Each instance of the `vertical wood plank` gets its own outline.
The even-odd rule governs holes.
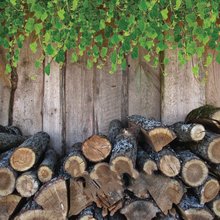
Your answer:
[[[10,93],[10,80],[9,76],[6,76],[5,73],[5,62],[6,64],[5,55],[3,49],[0,48],[0,124],[5,125],[9,124],[8,123],[9,117],[9,111]]]
[[[32,40],[29,38],[24,44],[23,48],[20,55],[20,61],[17,68],[18,80],[17,88],[15,92],[13,110],[13,124],[19,127],[25,135],[29,135],[42,130],[42,101],[43,93],[43,66],[37,70],[35,67],[35,62],[41,55],[41,51],[39,50],[34,55],[31,51],[29,47],[29,42]],[[33,80],[32,77],[37,77]]]
[[[121,119],[123,111],[122,110],[123,94],[126,95],[122,90],[123,90],[123,83],[127,83],[122,81],[123,78],[121,69],[117,69],[119,70],[113,74],[109,74],[110,68],[110,64],[106,64],[101,70],[96,69],[95,78],[95,97],[95,131],[98,133],[107,134],[110,121],[114,119]]]
[[[163,79],[162,102],[162,122],[170,124],[185,119],[186,115],[193,109],[199,107],[205,103],[205,83],[202,82],[201,79],[193,77],[192,68],[196,63],[196,59],[194,59],[183,66],[178,65],[178,55],[177,51],[166,51],[166,56],[170,59],[170,63],[165,66],[165,72],[166,74]]]
[[[51,138],[50,142],[52,147],[60,154],[62,154],[62,109],[61,104],[62,106],[61,94],[62,90],[61,85],[62,75],[60,68],[58,64],[52,61],[51,66],[51,72],[49,76],[45,75],[44,80],[44,85],[43,116],[43,130],[49,134]],[[46,63],[46,65],[48,61],[47,59]]]
[[[67,147],[71,146],[75,142],[81,141],[93,134],[93,71],[86,69],[85,62],[81,62],[76,64],[71,63],[71,54],[70,51],[67,55],[66,78],[66,93],[65,91],[66,98],[66,139]]]
[[[207,69],[207,73],[208,73],[207,77],[206,88],[206,100],[207,104],[211,104],[220,107],[220,95],[219,91],[220,85],[220,64],[219,64],[215,61],[216,57],[216,54],[213,52],[212,51],[213,57],[213,61]]]
[[[139,114],[148,117],[152,117],[159,120],[160,118],[160,68],[154,68],[149,64],[144,61],[144,51],[140,49],[139,54],[139,58],[135,60],[129,59],[130,70],[129,71],[129,115],[135,114]]]

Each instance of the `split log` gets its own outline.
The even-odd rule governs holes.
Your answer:
[[[210,176],[209,176],[203,185],[199,187],[195,188],[194,187],[194,192],[199,200],[200,200],[200,204],[204,204],[211,201],[212,200],[216,197],[219,193],[220,188],[218,180]]]
[[[188,151],[185,151],[179,152],[179,156],[182,162],[181,176],[183,181],[188,185],[193,187],[197,187],[203,184],[207,178],[208,176],[208,170],[207,166],[201,159],[196,156],[191,152],[187,150]]]
[[[190,146],[191,150],[197,154],[204,159],[212,163],[219,164],[220,164],[220,135],[218,134],[213,133],[209,132],[206,132],[206,134],[204,138],[201,142],[196,145],[194,145]]]
[[[172,208],[173,204],[178,204],[180,201],[184,193],[184,189],[182,183],[174,179],[169,178],[165,176],[151,174],[153,175],[146,175],[140,174],[147,187],[147,189],[149,193],[156,203],[157,205],[165,215],[167,215],[169,210]]]
[[[99,162],[107,158],[109,155],[111,151],[112,147],[110,142],[105,136],[99,135],[94,135],[92,136],[83,142],[82,147],[82,151],[85,157],[90,161],[95,162]]]
[[[112,145],[114,145],[116,137],[119,135],[123,128],[122,122],[121,121],[116,119],[117,120],[112,120],[109,125],[108,136],[109,139]]]
[[[66,219],[67,215],[68,207],[67,190],[66,181],[62,178],[55,178],[43,185],[40,189],[36,194],[34,199],[38,205],[40,205],[44,210],[51,211],[58,216],[60,216],[60,219]]]
[[[0,152],[3,152],[15,147],[17,147],[24,142],[26,138],[22,136],[18,135],[11,134],[7,133],[0,133]]]
[[[169,127],[165,125],[160,122],[153,119],[148,119],[142,116],[138,115],[131,115],[133,116],[129,116],[128,118],[130,125],[134,124],[134,125],[138,126],[137,125],[141,127],[141,130],[145,137],[147,142],[148,142],[154,151],[159,152],[163,147],[167,145],[176,138],[176,136],[174,132]]]
[[[203,125],[199,124],[186,124],[183,122],[178,122],[170,126],[174,131],[176,135],[178,140],[181,142],[189,142],[193,141],[195,142],[200,141],[204,138],[205,134],[205,129]]]
[[[220,217],[220,195],[218,195],[212,202],[208,203],[208,206],[213,212],[216,216],[218,220]]]
[[[17,195],[13,194],[9,195],[1,197],[0,198],[0,219],[4,220],[8,220],[11,216],[20,202],[21,201],[21,197]]]
[[[18,171],[26,171],[34,166],[39,160],[45,151],[50,139],[49,135],[45,132],[39,132],[29,138],[25,141],[17,148],[15,150],[12,155],[10,159],[10,163],[13,168],[14,169]]]
[[[180,171],[181,167],[180,161],[177,156],[175,152],[170,148],[163,148],[158,154],[158,158],[159,158],[157,162],[158,164],[158,169],[165,175],[169,177],[174,177],[178,175]]]
[[[198,123],[203,125],[207,128],[217,133],[220,133],[220,108],[212,106],[213,105],[205,105],[191,111],[187,116],[185,120],[187,124],[188,123]]]
[[[74,177],[78,177],[82,175],[85,171],[87,166],[87,163],[85,158],[82,152],[82,143],[77,143],[72,146],[73,147],[69,150],[68,154],[64,160],[63,167],[65,172],[70,175],[70,176],[74,178]]]
[[[0,133],[6,133],[16,135],[22,136],[22,132],[21,131],[18,127],[14,126],[4,126],[0,125]]]
[[[23,174],[19,176],[16,181],[16,189],[19,194],[23,197],[30,197],[35,194],[38,190],[40,186],[40,181],[38,180],[36,171],[27,171],[29,172],[21,173]]]
[[[199,200],[195,197],[191,195],[185,194],[181,201],[177,206],[180,211],[182,216],[184,220],[210,220],[214,219],[213,215],[207,207],[199,203]]]
[[[146,219],[150,220],[154,218],[159,211],[160,213],[160,211],[157,206],[156,206],[152,200],[140,200],[130,199],[125,202],[124,207],[120,210],[121,214],[125,215],[127,219],[127,220],[142,219]]]
[[[37,173],[38,179],[43,183],[50,181],[53,177],[54,175],[57,162],[58,157],[57,156],[56,152],[52,149],[49,149],[45,154],[44,159],[39,166]]]
[[[154,159],[151,154],[150,154],[147,152],[142,150],[138,150],[137,155],[137,166],[140,171],[144,171],[145,173],[149,175],[153,174],[153,172],[158,170],[157,164],[154,160]]]
[[[10,158],[13,152],[13,150],[10,150],[6,152],[1,154],[0,159],[0,196],[5,196],[10,194],[14,191],[15,187],[15,185],[17,174],[10,166],[9,163]]]
[[[116,139],[115,143],[113,147],[111,156],[110,160],[110,164],[112,171],[116,172],[119,176],[123,177],[123,174],[127,174],[131,176],[132,178],[136,178],[138,177],[138,173],[135,169],[137,153],[137,143],[135,138],[131,133],[124,129],[122,133],[117,136]]]

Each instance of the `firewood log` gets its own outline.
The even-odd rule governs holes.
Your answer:
[[[209,105],[205,105],[190,111],[185,120],[187,124],[188,123],[198,123],[203,125],[207,128],[212,130],[217,133],[220,133],[220,108]]]
[[[0,152],[3,152],[15,147],[17,147],[25,141],[26,139],[25,137],[18,135],[6,133],[0,133]]]
[[[146,140],[151,146],[154,151],[159,152],[163,147],[167,145],[176,138],[176,136],[174,132],[169,127],[165,125],[160,122],[153,119],[148,119],[142,116],[138,115],[133,115],[128,117],[129,122],[132,127],[132,124],[140,126],[141,128],[142,133],[143,133]]]
[[[125,202],[124,207],[120,210],[121,214],[125,215],[127,219],[127,220],[142,219],[146,219],[150,220],[154,218],[158,212],[160,212],[159,208],[158,208],[152,200],[142,200],[134,199],[130,199]]]
[[[155,219],[153,220],[181,220],[181,218],[179,214],[178,213],[175,208],[173,208],[170,210],[169,211],[167,215],[165,215],[162,213],[158,213]]]
[[[145,182],[147,189],[149,193],[156,203],[157,205],[166,216],[168,212],[171,209],[173,204],[178,204],[180,201],[184,193],[184,189],[183,186],[180,181],[173,179],[157,174],[158,175],[153,174],[151,175],[141,174],[141,176]]]
[[[124,173],[125,174],[129,174],[132,178],[136,178],[138,177],[138,173],[136,169],[135,169],[137,153],[137,143],[135,137],[128,131],[124,129],[121,134],[119,134],[116,138],[115,144],[114,144],[110,160],[110,165],[112,170],[122,177]]]
[[[208,170],[207,166],[201,159],[196,156],[191,152],[187,150],[188,151],[185,151],[179,152],[179,156],[182,162],[181,173],[182,180],[188,185],[193,187],[197,187],[203,184],[206,179],[208,175]]]
[[[0,196],[5,196],[10,194],[14,191],[15,187],[16,178],[17,176],[17,172],[16,172],[10,167],[9,162],[11,156],[13,152],[13,150],[10,150],[6,152],[1,154],[0,157]]]
[[[95,212],[95,204],[93,204],[89,206],[82,210],[78,216],[77,216],[76,220],[97,220],[94,218]]]
[[[215,176],[218,178],[220,178],[220,164],[218,165],[212,165],[210,168],[210,173],[211,171],[214,175]]]
[[[108,220],[126,220],[126,217],[122,214],[120,212],[116,212],[113,216],[109,215],[111,216],[108,216]]]
[[[190,149],[195,153],[204,159],[212,163],[219,164],[220,164],[220,135],[210,132],[206,132],[206,134],[203,140],[197,144],[195,145],[190,145]]]
[[[82,151],[85,157],[90,161],[94,162],[98,162],[102,161],[108,157],[111,151],[112,147],[111,143],[110,142],[105,136],[99,135],[93,135],[83,142],[82,147]]]
[[[213,212],[217,218],[215,219],[219,219],[220,217],[220,195],[218,195],[214,200],[207,204],[208,206]]]
[[[174,177],[178,175],[180,171],[181,167],[180,161],[179,160],[175,152],[170,148],[163,148],[158,154],[158,161],[157,159],[158,168],[163,174],[169,177]]]
[[[208,177],[204,183],[204,184],[198,187],[193,190],[198,199],[199,199],[200,203],[200,204],[204,204],[211,201],[212,200],[216,197],[219,193],[220,188],[218,180],[210,176],[208,176]]]
[[[109,139],[112,145],[114,145],[116,137],[118,136],[123,128],[122,122],[121,121],[116,119],[117,120],[112,120],[109,125],[108,136]]]
[[[72,147],[69,151],[67,156],[65,158],[63,164],[64,171],[72,177],[78,177],[82,175],[85,171],[87,166],[87,163],[85,158],[82,152],[82,143],[77,143],[72,146]]]
[[[22,132],[21,131],[18,127],[14,126],[4,126],[0,125],[0,133],[5,133],[17,135],[22,136]]]
[[[0,197],[0,219],[4,220],[8,220],[11,216],[16,208],[20,202],[21,201],[21,197],[17,195],[13,194],[9,195]]]
[[[37,177],[37,172],[35,171],[28,171],[24,173],[23,173],[17,178],[16,183],[16,189],[19,194],[23,197],[30,197],[35,194],[38,190],[40,186],[40,182]]]
[[[196,142],[200,141],[204,138],[205,134],[205,129],[203,125],[199,124],[186,124],[183,122],[178,122],[170,126],[174,131],[176,135],[178,140],[181,142],[189,142],[193,141]]]
[[[214,219],[214,217],[213,215],[207,207],[199,203],[199,200],[195,197],[191,195],[185,194],[181,201],[177,206],[180,211],[182,216],[184,220],[192,220],[196,219],[200,220],[210,220]]]
[[[153,172],[158,170],[157,164],[151,154],[148,154],[150,153],[143,150],[138,150],[137,155],[137,159],[136,164],[137,162],[137,169],[138,167],[139,171],[143,171],[147,174],[149,175],[153,174]]]
[[[43,185],[40,189],[35,195],[34,199],[38,205],[40,205],[43,209],[47,211],[51,211],[58,216],[60,216],[60,219],[66,219],[67,215],[68,207],[67,190],[66,181],[62,178],[55,178]]]
[[[26,171],[34,166],[39,160],[45,151],[50,139],[49,135],[45,132],[39,132],[37,133],[26,140],[17,148],[15,150],[12,155],[10,159],[10,163],[13,168],[14,169],[18,171]]]

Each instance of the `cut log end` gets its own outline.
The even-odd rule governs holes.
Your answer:
[[[70,176],[74,177],[78,177],[80,176],[85,172],[86,168],[86,164],[84,160],[83,161],[82,157],[76,155],[72,155],[74,156],[68,157],[68,160],[66,160],[64,165],[64,169]]]
[[[210,207],[211,209],[218,218],[220,218],[220,196],[217,196],[216,200],[215,198],[214,201],[211,202],[211,206]]]
[[[111,161],[111,170],[117,173],[121,176],[124,174],[128,174],[135,179],[139,176],[138,170],[134,169],[132,160],[129,158],[121,156],[119,156],[117,157]]]
[[[213,217],[211,213],[206,210],[202,209],[189,209],[183,212],[182,213],[182,214],[184,218],[184,219],[191,220],[213,220]]]
[[[211,117],[213,120],[220,121],[220,111],[216,111]]]
[[[194,187],[199,186],[204,182],[208,175],[208,169],[204,162],[203,162],[200,160],[196,159],[192,159],[192,160],[187,161],[184,165],[182,169],[182,175],[184,182],[190,186]]]
[[[143,170],[146,174],[151,175],[155,172],[153,171],[157,171],[158,169],[157,165],[153,160],[150,160],[146,161],[143,167]]]
[[[83,143],[82,148],[83,153],[85,157],[89,160],[93,162],[98,162],[103,160],[108,157],[108,156],[110,153],[112,148],[111,144],[108,139],[102,136],[98,135],[94,135],[88,139]]]
[[[35,157],[36,157],[34,152],[30,148],[26,148],[20,147],[22,148],[17,148],[13,153],[10,159],[10,164],[14,170],[22,172],[25,171],[32,167],[35,163]]]
[[[53,173],[51,169],[47,166],[41,166],[38,170],[38,174],[37,174],[40,181],[43,183],[47,182],[52,179],[53,175]]]
[[[5,167],[1,168],[0,169],[0,196],[5,196],[11,194],[14,190],[15,186],[16,178],[14,174],[9,168]]]
[[[215,140],[210,143],[208,151],[208,156],[210,159],[210,161],[217,164],[220,163],[220,138],[216,138]]]
[[[179,174],[180,170],[181,167],[180,162],[178,158],[172,155],[164,155],[160,160],[159,164],[159,168],[163,174],[164,174],[169,177],[173,177]]]
[[[194,126],[192,127],[194,128],[192,128],[190,133],[192,140],[197,141],[199,141],[203,139],[205,135],[205,129],[203,125],[197,124]]]

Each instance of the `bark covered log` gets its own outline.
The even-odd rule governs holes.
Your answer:
[[[49,135],[45,132],[39,132],[34,135],[26,140],[17,148],[15,150],[12,155],[10,159],[10,163],[13,168],[14,169],[18,171],[25,171],[33,167],[39,160],[45,151],[50,139]]]
[[[85,157],[90,161],[95,162],[99,162],[107,158],[109,155],[111,151],[112,147],[110,142],[105,136],[99,135],[94,135],[92,136],[83,142],[82,147],[82,151]]]
[[[48,149],[46,153],[45,154],[44,159],[39,166],[37,171],[37,175],[40,181],[43,183],[50,181],[53,177],[55,173],[55,170],[57,162],[58,157],[57,156],[56,152],[52,149]]]
[[[208,206],[213,212],[217,218],[215,219],[219,219],[220,217],[220,195],[218,195],[214,200],[207,204]]]
[[[129,116],[128,119],[131,125],[133,124],[141,127],[141,130],[147,142],[151,145],[152,149],[158,152],[165,146],[167,145],[176,138],[176,136],[174,132],[169,127],[165,125],[160,122],[153,119],[148,119],[142,116],[138,115],[131,115],[133,116]]]
[[[22,136],[22,132],[21,131],[18,127],[14,126],[4,126],[0,125],[0,133],[8,133],[9,134],[18,135]]]
[[[82,210],[79,215],[78,215],[76,220],[95,220],[94,216],[95,214],[95,204],[93,204],[89,206]]]
[[[116,119],[117,120],[112,120],[109,125],[108,136],[109,139],[112,145],[114,145],[116,137],[119,135],[123,128],[122,122],[121,121]]]

